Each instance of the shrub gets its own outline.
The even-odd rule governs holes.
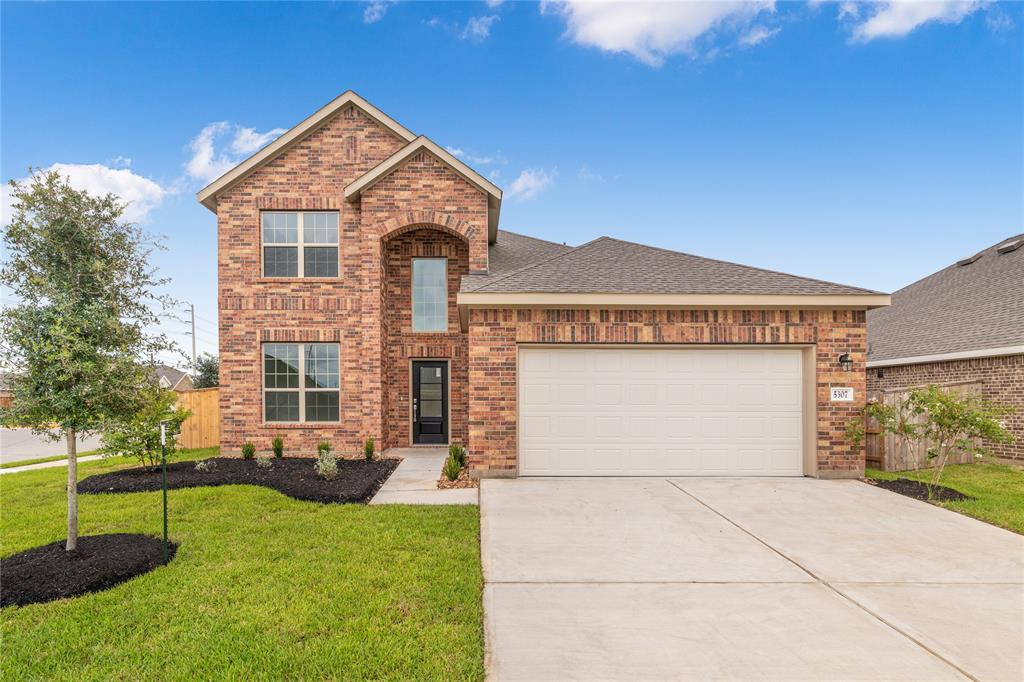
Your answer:
[[[206,473],[215,470],[217,464],[216,460],[211,459],[209,460],[203,460],[196,462],[194,469],[197,471]]]
[[[449,455],[445,462],[444,466],[442,470],[443,475],[451,481],[455,481],[458,477],[461,469],[457,458],[453,455]]]
[[[138,459],[141,465],[156,466],[161,460],[160,421],[167,421],[166,453],[169,459],[176,451],[177,446],[175,435],[180,429],[180,424],[192,413],[176,407],[177,396],[173,392],[157,387],[147,389],[142,393],[140,406],[137,412],[122,420],[108,422],[103,427],[101,450],[104,456],[121,455]]]
[[[241,451],[243,459],[247,460],[251,460],[255,456],[256,450],[255,445],[251,442],[245,442],[242,446]]]
[[[272,467],[272,460],[270,456],[264,454],[256,457],[256,466],[261,469],[268,469]]]
[[[364,442],[363,446],[363,450],[364,456],[367,461],[371,461],[374,459],[375,447],[375,443],[373,437],[368,437]]]
[[[460,468],[466,466],[466,449],[460,444],[455,443],[449,446],[449,457],[456,460]]]
[[[337,475],[337,463],[336,459],[331,452],[331,447],[329,443],[325,441],[318,444],[318,455],[317,460],[314,465],[314,469],[317,474],[323,478],[330,480],[334,479]]]
[[[276,436],[272,441],[272,448],[274,457],[279,458],[283,458],[284,446],[284,439],[280,436]]]

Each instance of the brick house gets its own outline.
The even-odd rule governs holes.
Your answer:
[[[1024,233],[1004,240],[893,293],[891,307],[869,311],[868,389],[882,391],[934,384],[946,385],[970,383],[980,384],[981,397],[1015,409],[1005,420],[1015,440],[1010,444],[988,444],[996,456],[1024,461],[1024,248]]]
[[[354,450],[370,435],[384,448],[464,442],[474,476],[660,474],[860,476],[864,452],[844,439],[845,425],[864,404],[867,339],[866,310],[889,303],[885,294],[603,238],[575,248],[499,230],[502,190],[429,139],[418,137],[356,94],[346,92],[199,192],[199,201],[217,215],[222,446],[229,453],[248,440],[266,450],[275,434],[284,436],[288,451],[309,453],[325,438],[341,450]]]

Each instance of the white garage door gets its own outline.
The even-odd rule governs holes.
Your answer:
[[[632,476],[655,475],[688,476],[798,476],[802,474],[802,358],[800,349],[641,348],[547,347],[521,347],[519,355],[519,475],[552,476]]]

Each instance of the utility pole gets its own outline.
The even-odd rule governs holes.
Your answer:
[[[191,323],[192,356],[192,367],[195,368],[197,358],[196,353],[196,336],[195,313],[194,303],[190,303]]]

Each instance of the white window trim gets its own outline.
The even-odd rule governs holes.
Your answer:
[[[259,348],[261,381],[262,390],[261,395],[261,423],[270,425],[309,424],[315,425],[322,424],[337,424],[341,422],[341,349],[339,343],[301,343],[300,342],[269,342],[261,343]],[[331,345],[338,348],[339,375],[339,387],[335,389],[318,389],[305,387],[306,348],[311,345]],[[268,388],[266,384],[266,359],[264,348],[268,345],[294,345],[298,346],[299,379],[297,388]],[[339,399],[339,408],[338,421],[307,421],[305,417],[306,392],[316,392],[320,393],[337,392]],[[267,421],[266,406],[266,396],[268,392],[281,393],[299,393],[298,421]]]
[[[341,264],[340,243],[342,230],[340,212],[335,210],[310,210],[306,211],[292,210],[260,210],[259,216],[261,278],[269,279],[289,280],[293,279],[332,280],[341,279]],[[333,277],[314,277],[306,278],[304,274],[304,250],[306,246],[319,248],[334,247],[337,254],[337,260],[338,274]],[[306,214],[323,214],[332,213],[338,216],[338,241],[334,243],[311,242],[307,244],[304,240],[304,220]],[[276,242],[268,243],[264,241],[263,214],[288,214],[293,213],[297,215],[297,242]],[[265,270],[266,261],[265,252],[266,247],[295,247],[297,251],[297,273],[296,277],[268,276]]]
[[[424,334],[431,334],[446,333],[450,331],[449,308],[448,257],[413,257],[410,272],[410,310],[411,316],[410,323],[413,333]],[[444,324],[444,329],[422,330],[415,329],[415,261],[434,261],[439,260],[444,262],[445,307]]]

